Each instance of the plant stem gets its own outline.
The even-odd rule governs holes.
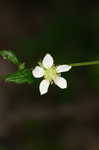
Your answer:
[[[85,62],[77,63],[68,64],[71,66],[76,66],[74,67],[80,66],[84,66],[95,65],[99,64],[99,61],[93,61],[89,62]]]

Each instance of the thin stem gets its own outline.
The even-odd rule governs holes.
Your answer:
[[[93,61],[89,62],[85,62],[77,63],[68,64],[71,66],[76,66],[74,67],[80,66],[84,66],[95,65],[99,64],[99,61]]]

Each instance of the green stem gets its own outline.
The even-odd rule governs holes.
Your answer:
[[[99,64],[99,61],[93,61],[89,62],[85,62],[77,63],[68,64],[71,66],[76,66],[74,67],[80,66],[84,66],[95,65]]]

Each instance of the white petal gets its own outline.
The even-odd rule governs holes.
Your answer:
[[[67,82],[64,78],[60,77],[56,77],[56,79],[54,81],[55,84],[62,89],[68,88],[67,87]]]
[[[42,62],[43,66],[46,68],[51,68],[53,64],[54,61],[52,56],[50,54],[46,54]]]
[[[48,90],[50,83],[48,80],[42,80],[39,87],[40,93],[42,95],[48,92]]]
[[[32,73],[35,78],[38,78],[43,77],[44,73],[43,69],[41,67],[37,66],[33,69]]]
[[[71,68],[71,66],[67,65],[60,65],[58,66],[57,66],[56,70],[58,73],[65,72],[69,71]]]

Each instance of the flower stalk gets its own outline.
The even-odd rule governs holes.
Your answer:
[[[93,61],[85,62],[77,63],[67,64],[73,67],[85,66],[94,65],[98,65],[99,63],[98,59],[97,61]]]

